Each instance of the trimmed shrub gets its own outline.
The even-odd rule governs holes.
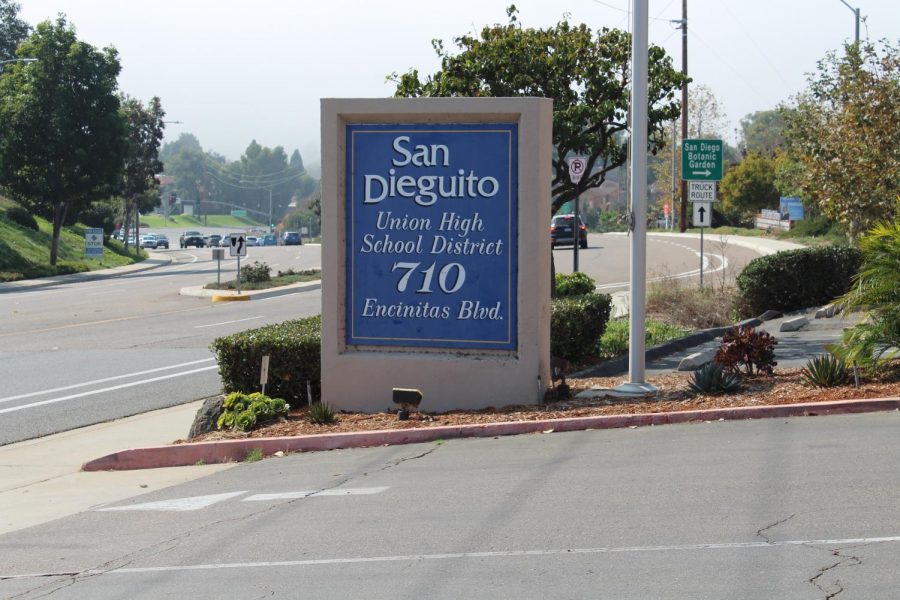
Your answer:
[[[21,226],[35,231],[39,231],[39,227],[38,224],[30,212],[26,209],[20,206],[12,206],[6,210],[6,218],[10,221]]]
[[[569,274],[557,273],[555,276],[555,285],[557,297],[566,297],[577,296],[594,292],[596,284],[594,280],[589,276],[581,272],[577,272]]]
[[[787,311],[826,304],[847,292],[861,262],[861,253],[854,248],[842,246],[830,246],[786,251],[757,258],[750,262],[737,279],[739,294],[739,310],[745,317],[758,315],[769,309]]]
[[[611,299],[608,294],[589,293],[578,296],[558,298],[551,301],[551,355],[575,361],[595,355],[598,340],[605,330],[610,313]]]
[[[294,405],[310,404],[320,397],[321,364],[320,360],[321,338],[321,325],[320,316],[313,316],[249,330],[214,340],[210,347],[216,354],[225,392],[248,392],[260,390],[259,375],[263,355],[270,355],[269,380],[266,391],[274,397],[282,398]],[[313,398],[307,397],[307,380],[310,385]]]
[[[248,283],[261,283],[271,281],[271,268],[265,263],[261,263],[256,260],[253,264],[242,266],[240,270],[241,276],[241,280]]]

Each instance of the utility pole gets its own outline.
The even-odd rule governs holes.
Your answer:
[[[687,81],[688,67],[688,33],[687,0],[683,0],[683,11],[681,23],[682,35],[682,75],[685,77],[682,85],[682,140],[687,139],[689,135],[688,128],[688,85]],[[680,232],[684,233],[687,228],[687,183],[682,177],[681,186],[681,196],[679,216],[680,216]]]
[[[672,153],[671,186],[671,196],[670,215],[672,220],[671,227],[669,227],[667,222],[667,229],[670,229],[674,231],[674,224],[676,212],[675,199],[676,201],[676,177],[677,173],[676,164],[676,134],[677,122],[673,119],[672,134]]]

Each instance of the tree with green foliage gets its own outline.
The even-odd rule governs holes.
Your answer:
[[[18,18],[18,14],[20,7],[19,3],[8,0],[0,0],[0,61],[9,60],[16,57],[16,52],[18,45],[29,36],[31,29],[27,23]]]
[[[741,139],[739,146],[742,153],[747,154],[754,153],[769,157],[774,156],[778,151],[783,150],[786,144],[784,135],[784,131],[786,126],[785,119],[781,111],[775,110],[758,111],[750,114],[740,121],[741,129]]]
[[[106,196],[119,181],[126,152],[126,127],[119,112],[120,104],[116,91],[120,66],[115,48],[99,49],[78,40],[74,29],[62,15],[55,20],[40,23],[33,34],[18,47],[19,56],[38,58],[37,62],[17,66],[0,76],[0,130],[3,134],[0,144],[0,183],[14,199],[34,212],[50,219],[53,225],[49,264],[56,265],[60,231],[69,211],[77,212],[92,201]]]
[[[885,42],[880,51],[871,43],[847,45],[842,56],[830,52],[818,65],[817,73],[810,78],[808,91],[797,98],[796,108],[782,113],[786,119],[790,154],[804,167],[797,174],[796,183],[805,196],[817,204],[825,215],[845,225],[852,240],[879,220],[892,220],[897,208],[895,199],[900,189],[900,51]]]
[[[747,156],[739,163],[727,171],[719,187],[719,194],[724,212],[732,219],[736,219],[746,224],[752,221],[753,216],[764,208],[778,209],[780,194],[775,185],[776,171],[776,159],[753,153]]]
[[[455,55],[445,50],[442,41],[434,40],[433,47],[441,61],[441,70],[421,80],[415,69],[398,76],[395,72],[391,77],[397,85],[395,97],[487,97],[541,96],[553,99],[553,145],[552,212],[583,191],[602,185],[608,173],[626,161],[630,89],[629,70],[632,37],[625,31],[605,28],[594,32],[584,24],[572,25],[565,20],[547,29],[524,28],[518,21],[515,6],[507,9],[509,24],[483,27],[479,36],[464,35],[453,40],[460,51]],[[681,112],[674,93],[681,88],[682,75],[673,68],[671,59],[660,46],[651,45],[649,49],[649,105],[648,109],[649,151],[655,151],[664,144],[665,126]],[[588,156],[586,174],[576,186],[570,182],[566,158],[573,155]]]
[[[126,250],[128,246],[128,233],[132,216],[134,217],[136,236],[139,236],[139,215],[151,209],[159,204],[157,175],[163,171],[163,164],[159,159],[159,152],[165,126],[163,120],[165,114],[158,97],[152,98],[146,107],[139,100],[123,95],[120,112],[127,125],[127,151],[119,190],[117,190],[123,199],[124,209],[123,227],[126,234],[125,238]]]

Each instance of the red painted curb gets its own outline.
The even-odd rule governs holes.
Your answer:
[[[241,439],[128,449],[89,461],[81,467],[85,471],[125,470],[219,463],[243,460],[251,449],[259,449],[264,456],[279,452],[300,452],[427,442],[438,440],[471,437],[488,437],[548,431],[561,432],[594,429],[604,429],[704,421],[731,420],[878,412],[900,409],[900,398],[882,398],[880,399],[848,400],[820,403],[797,404],[622,415],[615,415],[493,423],[470,425],[325,434],[291,437]]]

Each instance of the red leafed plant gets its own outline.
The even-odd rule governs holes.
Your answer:
[[[751,326],[738,326],[732,328],[725,333],[714,360],[728,371],[752,375],[756,372],[771,375],[776,364],[774,348],[778,341],[765,331],[757,331]]]

